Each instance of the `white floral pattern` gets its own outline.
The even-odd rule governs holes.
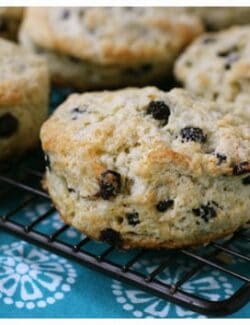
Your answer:
[[[42,224],[47,226],[48,225],[49,225],[55,229],[55,230],[60,228],[63,224],[63,223],[60,219],[59,215],[56,213],[55,213],[48,219],[44,220]],[[78,237],[79,235],[79,234],[75,229],[71,228],[70,228],[65,231],[65,235],[69,238],[74,238],[74,239]]]
[[[161,299],[138,289],[130,288],[124,284],[116,280],[113,280],[112,285],[112,292],[116,297],[116,301],[121,304],[123,309],[130,313],[137,318],[141,317],[150,318],[164,318],[170,315],[173,317],[189,318],[190,317],[201,318],[205,317],[171,303],[169,301]],[[201,296],[210,300],[217,301],[227,298],[233,294],[233,287],[228,278],[221,273],[214,270],[210,272],[207,272],[205,276],[200,276],[199,273],[194,275],[188,282],[183,285],[181,289],[189,293],[199,294]],[[190,265],[187,265],[191,262],[186,262],[180,259],[178,262],[178,268],[176,265],[167,267],[157,278],[158,280],[167,284],[173,284],[189,269]],[[159,260],[156,258],[152,260],[148,260],[144,259],[134,265],[134,269],[140,272],[146,270],[148,274],[153,271],[159,263]]]
[[[73,284],[75,283],[77,274],[72,265],[65,259],[57,256],[46,251],[32,246],[25,242],[15,242],[9,245],[4,245],[0,246],[0,299],[5,304],[27,309],[42,308],[55,303],[58,300],[63,299],[66,293],[70,291]]]

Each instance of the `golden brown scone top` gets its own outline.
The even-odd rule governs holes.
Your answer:
[[[89,60],[93,62],[111,64],[126,64],[140,62],[146,62],[149,60],[164,61],[165,57],[169,57],[169,52],[178,53],[184,46],[188,44],[198,35],[202,33],[203,29],[201,22],[198,18],[187,14],[177,8],[150,8],[148,7],[140,8],[49,8],[29,8],[26,15],[25,26],[34,42],[39,45],[45,48],[55,50],[85,60]]]
[[[160,163],[168,161],[187,174],[196,176],[209,174],[214,176],[225,175],[232,175],[237,165],[243,162],[250,162],[250,125],[242,117],[230,114],[226,106],[220,107],[215,103],[204,101],[194,97],[184,90],[175,89],[168,93],[163,92],[153,87],[148,87],[142,89],[130,88],[112,92],[107,91],[94,93],[74,94],[67,99],[44,125],[41,131],[43,149],[52,155],[60,156],[61,168],[65,168],[70,155],[79,155],[79,170],[83,164],[93,163],[93,169],[98,168],[96,162],[101,161],[103,156],[118,156],[127,150],[135,150],[139,156],[137,162],[141,173],[152,173],[154,168],[160,168]],[[149,113],[150,107],[155,104],[165,105],[170,113],[166,123],[166,115],[161,121],[160,117],[154,118],[152,114],[159,113]]]

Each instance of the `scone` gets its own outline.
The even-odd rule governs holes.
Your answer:
[[[46,118],[48,109],[49,79],[48,69],[46,63],[43,59],[28,52],[17,45],[6,40],[0,39],[0,131],[0,160],[4,160],[12,156],[16,156],[33,147],[39,142],[39,128]]]
[[[250,24],[250,7],[186,7],[184,11],[190,14],[193,14],[201,18],[207,30],[218,30],[226,28],[235,25],[239,25]]]
[[[172,71],[174,60],[184,47],[203,31],[202,25],[199,19],[191,15],[186,14],[176,8],[151,8],[147,7],[141,8],[75,8],[28,8],[20,33],[20,42],[30,50],[38,53],[47,58],[53,81],[58,84],[71,86],[81,89],[115,88],[127,85],[143,85],[160,81],[162,78],[166,79]]]
[[[202,244],[231,233],[250,219],[250,126],[239,116],[232,117],[225,106],[220,110],[215,103],[198,99],[181,89],[175,89],[170,92],[163,92],[153,87],[141,88],[132,88],[116,91],[97,92],[71,95],[55,112],[51,118],[42,126],[41,133],[42,146],[46,156],[47,167],[45,184],[53,201],[65,223],[73,226],[91,237],[122,248],[143,247],[151,248],[166,247],[171,248]]]
[[[250,118],[250,26],[234,27],[224,31],[215,33],[208,33],[194,41],[180,57],[177,61],[175,67],[175,74],[177,79],[189,90],[198,95],[220,102],[226,101],[232,105],[232,110],[243,110]]]
[[[158,84],[165,78],[166,83],[172,78],[168,75],[170,71],[165,71],[164,77],[162,72],[163,68],[161,65],[142,64],[137,67],[123,67],[99,65],[77,59],[66,55],[43,49],[32,42],[27,33],[26,34],[23,28],[20,34],[20,41],[25,48],[32,52],[40,55],[45,58],[48,64],[51,77],[54,84],[58,86],[69,86],[81,90],[88,90],[108,88],[109,89],[124,85],[144,85],[151,82]]]
[[[22,19],[24,8],[18,7],[0,7],[0,37],[3,37],[8,39],[15,40],[17,36],[18,30]]]

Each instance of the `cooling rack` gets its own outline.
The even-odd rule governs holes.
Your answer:
[[[36,151],[20,161],[13,162],[0,168],[0,226],[3,230],[16,235],[27,241],[70,259],[74,260],[83,265],[94,269],[116,279],[127,283],[159,297],[200,313],[213,316],[221,316],[230,314],[238,310],[250,300],[250,248],[250,229],[246,228],[240,230],[231,238],[213,242],[204,248],[191,249],[151,251],[143,250],[135,250],[127,252],[117,250],[113,247],[106,244],[97,243],[89,238],[79,234],[78,240],[69,242],[62,236],[71,227],[62,224],[57,230],[40,229],[39,226],[52,217],[56,212],[50,201],[48,196],[41,187],[41,181],[44,169],[43,157],[41,151]],[[201,279],[207,274],[211,274],[214,270],[230,277],[237,282],[237,286],[231,294],[218,301],[197,292],[195,294],[188,289],[190,281],[195,277]],[[188,266],[176,280],[171,282],[161,280],[161,275],[169,266],[173,266],[184,260]],[[23,216],[27,207],[34,208],[38,202],[46,203],[47,209],[41,212],[37,211],[35,217],[27,221]],[[158,262],[151,271],[139,270],[135,267],[142,259],[151,261],[152,256],[158,256]]]

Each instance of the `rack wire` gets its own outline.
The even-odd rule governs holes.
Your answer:
[[[135,250],[127,252],[118,251],[113,247],[106,244],[101,244],[79,234],[78,240],[73,243],[64,239],[63,235],[71,227],[63,224],[56,230],[51,231],[47,229],[42,231],[38,228],[44,221],[49,220],[56,212],[50,202],[49,197],[41,188],[41,180],[44,168],[42,153],[38,150],[26,159],[1,167],[0,172],[0,229],[19,236],[24,240],[39,246],[103,273],[113,278],[127,283],[166,300],[203,314],[214,316],[221,316],[233,313],[250,301],[250,257],[249,253],[250,239],[250,232],[247,227],[238,231],[233,237],[213,242],[204,248],[173,250],[162,250],[155,252],[144,250]],[[193,293],[188,290],[190,282],[198,275],[200,279],[215,270],[237,281],[237,288],[221,300],[216,301],[197,292]],[[163,280],[161,276],[169,267],[177,265],[180,260],[185,262],[188,267],[184,269],[179,278],[171,282]],[[36,214],[35,218],[24,223],[23,216],[25,209],[36,205],[38,200],[48,205],[45,211]],[[158,256],[157,263],[149,270],[145,268],[141,269],[137,267],[142,260],[152,261],[152,256]],[[18,203],[14,198],[18,197]],[[98,245],[98,253],[95,246]],[[241,248],[238,250],[239,242]]]

